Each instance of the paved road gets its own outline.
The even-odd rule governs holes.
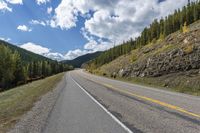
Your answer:
[[[76,70],[66,74],[66,78],[67,82],[48,120],[48,122],[44,131],[46,133],[118,133],[134,132],[138,133],[142,132],[153,133],[200,133],[200,98],[193,96],[146,87],[127,83],[110,79],[92,75],[87,73],[82,70]]]

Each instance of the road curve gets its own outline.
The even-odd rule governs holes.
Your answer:
[[[65,132],[74,133],[122,133],[131,132],[138,133],[142,132],[153,133],[159,133],[163,132],[168,133],[200,133],[200,98],[198,97],[188,95],[179,93],[166,91],[148,87],[141,86],[114,80],[89,74],[80,69],[67,73],[66,79],[67,81],[66,85],[49,117],[44,133],[67,133]]]

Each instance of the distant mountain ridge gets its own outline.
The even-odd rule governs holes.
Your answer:
[[[0,45],[3,45],[8,47],[9,48],[13,51],[17,51],[20,55],[23,61],[31,62],[32,61],[38,61],[38,59],[42,61],[55,61],[44,56],[37,54],[34,53],[19,47],[9,43],[2,40],[0,40]]]
[[[68,60],[60,61],[66,64],[71,65],[75,68],[80,68],[82,64],[83,64],[91,60],[92,60],[100,55],[102,52],[98,51],[98,52],[86,54],[87,55],[80,56],[72,60]]]

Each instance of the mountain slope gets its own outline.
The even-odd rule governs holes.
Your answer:
[[[69,60],[61,61],[66,64],[71,65],[75,68],[80,68],[82,64],[87,62],[99,56],[102,52],[96,52],[94,53],[90,53],[76,58],[72,60]]]
[[[171,34],[164,39],[153,42],[141,48],[137,48],[130,53],[122,56],[114,60],[95,69],[88,68],[91,72],[111,77],[115,77],[115,76],[134,81],[147,84],[171,88],[176,91],[188,93],[196,95],[200,95],[200,37],[199,39],[200,33],[200,21],[197,21],[188,27],[188,31],[184,33],[180,31]]]
[[[90,66],[94,69],[108,63],[122,55],[126,55],[128,53],[132,50],[136,49],[141,48],[150,43],[154,43],[158,40],[162,40],[163,39],[169,35],[180,30],[182,31],[180,32],[186,32],[188,31],[187,26],[199,20],[200,20],[200,1],[188,1],[188,2],[187,6],[182,6],[184,7],[175,10],[174,13],[170,14],[169,15],[164,17],[164,16],[159,19],[155,19],[149,26],[146,26],[138,37],[122,43],[121,45],[114,47],[102,53],[98,58],[94,59],[94,61],[89,63],[89,67]],[[144,19],[146,18],[141,18]]]
[[[20,55],[23,61],[27,61],[28,62],[41,60],[44,61],[54,61],[50,59],[40,55],[34,53],[21,48],[17,46],[11,44],[7,42],[0,40],[0,45],[2,45],[6,46],[12,50],[13,51],[17,51]]]
[[[47,58],[40,55],[38,55],[23,49],[8,43],[4,41],[0,41],[0,91],[3,91],[10,88],[14,87],[18,85],[24,84],[31,81],[43,78],[62,72],[72,69],[69,65],[52,60]]]

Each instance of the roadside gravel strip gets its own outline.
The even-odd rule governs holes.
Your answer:
[[[57,100],[57,99],[62,91],[66,84],[66,79],[65,81],[66,76],[67,75],[65,75],[62,80],[56,87],[56,88],[41,97],[41,100],[37,101],[34,106],[27,114],[23,115],[19,122],[16,124],[14,128],[9,131],[9,133],[41,133],[43,130],[45,126],[47,120]]]

